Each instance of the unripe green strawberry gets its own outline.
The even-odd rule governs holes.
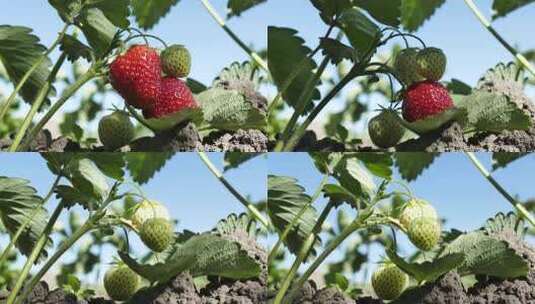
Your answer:
[[[398,120],[397,115],[394,111],[390,110],[385,110],[380,114],[369,121],[368,128],[370,138],[375,145],[381,148],[389,148],[395,146],[402,138],[405,133],[405,128],[400,124]]]
[[[407,284],[408,280],[408,275],[405,273],[394,264],[385,264],[377,269],[372,276],[372,285],[375,292],[378,297],[384,300],[393,300],[397,298],[401,295],[405,288]]]
[[[408,232],[408,236],[411,242],[418,248],[424,251],[428,251],[432,249],[439,242],[441,234],[441,229],[440,224],[437,219],[424,217],[420,217],[413,220],[409,227]]]
[[[437,220],[438,220],[438,216],[436,211],[432,205],[426,201],[421,199],[412,199],[404,206],[399,217],[401,225],[407,229],[409,229],[410,225],[416,218],[423,217],[431,218]]]
[[[169,76],[181,78],[186,77],[189,75],[191,67],[191,57],[189,51],[182,45],[172,45],[165,49],[161,54],[161,60],[162,68],[165,74]]]
[[[111,150],[112,151],[130,143],[134,136],[134,126],[131,121],[128,114],[123,111],[115,111],[115,112],[104,117],[100,120],[98,128],[99,139],[107,150]]]
[[[397,56],[394,64],[394,68],[399,79],[407,86],[409,86],[414,83],[424,80],[424,78],[418,73],[419,67],[418,62],[417,57],[418,59],[419,50],[416,48],[408,48],[401,51]]]
[[[161,218],[169,220],[170,218],[167,208],[162,204],[154,200],[145,200],[135,206],[132,214],[130,219],[134,228],[141,229],[142,225],[149,219],[154,218]]]
[[[138,289],[139,281],[139,276],[132,270],[125,265],[121,265],[110,268],[107,272],[104,277],[104,286],[107,293],[113,300],[120,301],[125,301],[131,298]]]
[[[152,218],[144,222],[139,233],[140,237],[143,242],[147,247],[156,252],[161,252],[165,250],[170,244],[173,236],[173,228],[171,224],[167,219],[161,218]]]
[[[427,80],[435,81],[439,81],[444,75],[446,69],[447,61],[446,56],[441,49],[430,47],[432,48],[426,48],[420,51],[417,57],[418,65],[418,73]]]

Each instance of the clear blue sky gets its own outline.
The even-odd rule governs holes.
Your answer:
[[[245,212],[244,208],[237,200],[208,170],[195,153],[178,153],[146,184],[142,188],[146,196],[164,203],[169,210],[172,217],[178,220],[177,231],[186,229],[197,232],[202,232],[213,229],[217,221],[233,213],[240,213]],[[54,177],[49,171],[44,160],[36,153],[0,153],[0,175],[28,179],[41,196],[45,195],[51,185]],[[239,168],[228,171],[225,175],[240,193],[249,197],[253,202],[266,199],[266,180],[267,160],[263,157],[258,157],[244,164]],[[221,171],[223,167],[223,153],[209,153],[209,157]],[[145,248],[132,232],[131,235],[134,250],[145,252]],[[114,253],[109,251],[104,256],[103,263],[109,263]],[[7,244],[7,238],[0,238],[0,249]],[[48,206],[50,210],[58,204],[54,199]],[[82,215],[87,215],[79,208],[75,208]],[[66,213],[59,220],[66,221]]]
[[[433,165],[428,169],[415,181],[409,184],[414,195],[427,200],[436,208],[441,217],[446,219],[444,230],[455,228],[464,231],[468,231],[480,228],[485,220],[500,212],[506,213],[513,210],[511,206],[479,173],[463,153],[445,153],[437,159]],[[312,195],[322,179],[322,175],[317,172],[308,154],[304,153],[269,153],[268,164],[270,174],[290,176],[297,178],[308,194]],[[535,169],[535,155],[530,155],[525,158],[513,163],[507,168],[496,171],[494,176],[513,196],[517,195],[521,201],[535,197],[535,190],[533,178],[533,173]],[[402,250],[406,254],[415,249],[402,234],[398,234]],[[372,262],[379,261],[384,252],[381,248],[375,247],[371,255]],[[477,154],[487,168],[491,168],[490,154]],[[320,199],[316,206],[319,211],[326,205],[326,199]],[[330,261],[334,261],[340,257],[339,252],[331,256]],[[333,212],[329,222],[335,224],[336,216]],[[400,179],[399,175],[395,169],[395,179]],[[360,274],[355,277],[361,279]]]

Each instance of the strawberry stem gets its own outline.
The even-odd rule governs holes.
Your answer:
[[[231,38],[251,57],[259,66],[267,72],[269,72],[268,66],[266,62],[255,52],[250,49],[229,27],[225,24],[225,20],[221,18],[215,9],[208,0],[200,0],[208,12],[213,18]]]
[[[465,152],[465,153],[481,174],[488,180],[491,185],[495,187],[497,191],[505,197],[510,204],[514,206],[521,215],[524,218],[535,228],[535,219],[525,207],[519,202],[515,199],[500,185],[486,169],[478,159],[473,152]]]
[[[464,0],[467,6],[469,7],[480,22],[512,55],[535,77],[535,67],[533,67],[525,56],[520,53],[499,34],[492,26],[491,22],[489,22],[476,5],[472,0]]]

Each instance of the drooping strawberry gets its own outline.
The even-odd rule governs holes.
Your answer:
[[[170,77],[166,77],[162,79],[161,84],[160,93],[156,101],[151,108],[144,109],[143,113],[145,118],[159,118],[186,109],[200,107],[194,98],[192,93],[186,83],[178,79]]]
[[[453,101],[448,91],[444,86],[437,82],[429,81],[422,81],[414,84],[408,88],[404,95],[404,98],[402,106],[402,111],[403,117],[406,121],[411,122],[427,118],[428,117],[439,114],[453,107],[454,106]]]
[[[137,108],[144,109],[151,107],[158,97],[160,90],[162,72],[160,62],[160,57],[157,51],[149,46],[145,45],[134,45],[128,49],[126,53],[117,57],[110,66],[110,80],[112,85],[125,100],[130,105]]]

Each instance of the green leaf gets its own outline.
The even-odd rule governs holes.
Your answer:
[[[495,19],[501,17],[503,17],[517,9],[518,9],[531,3],[535,2],[535,0],[494,0],[493,5],[494,14],[493,17]]]
[[[147,182],[153,177],[155,173],[159,171],[165,164],[175,153],[169,152],[145,153],[126,153],[125,158],[130,175],[134,181],[140,184],[143,184]]]
[[[199,108],[186,108],[168,115],[158,118],[145,119],[145,123],[153,130],[160,131],[164,131],[172,129],[178,125],[187,121],[191,121],[196,124],[200,124],[203,119],[203,112],[202,108],[198,107]]]
[[[118,153],[101,152],[97,153],[79,153],[76,155],[86,157],[94,162],[97,167],[107,176],[116,180],[122,181],[125,173],[124,168],[126,164],[124,159],[125,153]]]
[[[343,291],[347,290],[347,289],[349,286],[349,282],[347,278],[343,275],[339,273],[336,273],[335,276],[335,280],[338,287]]]
[[[401,11],[401,6],[402,0],[355,0],[354,4],[364,9],[365,10],[378,21],[386,25],[396,27],[400,25]]]
[[[493,162],[492,167],[493,170],[496,170],[500,168],[504,168],[511,163],[525,156],[530,155],[526,153],[516,153],[500,152],[496,152],[492,154],[492,158]]]
[[[438,114],[434,115],[412,122],[408,122],[398,116],[398,121],[406,128],[412,131],[417,134],[425,134],[437,130],[449,122],[458,119],[464,114],[463,110],[456,107],[453,107]]]
[[[40,153],[41,157],[42,157],[47,161],[47,165],[49,169],[53,174],[57,175],[61,172],[64,167],[68,165],[68,164],[74,156],[76,154],[70,153]]]
[[[224,172],[238,167],[244,163],[258,156],[263,155],[263,153],[252,153],[230,152],[225,152],[224,157]]]
[[[465,97],[457,106],[464,109],[467,113],[466,117],[467,128],[472,128],[477,131],[500,132],[506,130],[527,130],[532,124],[530,117],[525,113],[507,96],[488,92],[477,91],[470,95]]]
[[[289,76],[297,69],[300,71],[291,83],[291,84],[282,95],[285,101],[291,106],[295,108],[306,84],[314,75],[313,70],[317,68],[316,62],[307,56],[311,53],[311,49],[304,45],[304,40],[297,35],[297,31],[293,29],[270,26],[268,29],[268,55],[269,69],[274,82],[281,92]],[[319,90],[315,89],[313,95],[313,100],[317,100],[321,97]],[[305,109],[305,114],[312,109],[313,105],[311,102]]]
[[[358,52],[360,59],[366,60],[365,55],[373,55],[378,43],[382,36],[382,34],[378,26],[357,8],[351,8],[343,11],[338,20],[339,25],[346,35],[350,43]]]
[[[453,253],[445,255],[430,262],[428,261],[420,263],[408,263],[403,258],[399,257],[395,251],[389,248],[386,252],[390,260],[401,269],[419,282],[430,282],[434,281],[444,274],[456,268],[462,264],[465,259],[464,253]]]
[[[109,186],[105,176],[91,160],[80,155],[80,159],[78,157],[70,162],[68,168],[69,178],[74,188],[75,188],[84,194],[90,195],[100,202],[108,194]]]
[[[15,85],[19,83],[21,79],[39,59],[43,56],[46,51],[46,47],[39,43],[39,38],[32,34],[32,29],[24,27],[4,25],[0,25],[0,65],[2,65],[10,79]],[[19,93],[22,98],[27,102],[31,104],[35,99],[39,91],[46,83],[50,73],[49,68],[53,63],[46,57],[25,83]],[[50,104],[48,97],[43,104]],[[51,89],[50,95],[55,94],[55,90]]]
[[[353,61],[358,57],[354,49],[350,47],[335,39],[327,38],[320,38],[320,44],[322,49],[322,53],[330,58],[333,64],[338,64],[345,59]]]
[[[440,155],[439,153],[413,152],[399,152],[394,154],[396,168],[397,167],[402,178],[408,181],[414,181],[427,168],[432,164],[436,157]]]
[[[111,1],[107,0],[89,0],[85,2],[85,8],[97,8],[101,10],[110,22],[121,29],[125,29],[129,27],[130,23],[128,19],[130,15],[130,7],[129,9],[130,0],[115,0]]]
[[[487,275],[505,279],[526,276],[529,269],[527,262],[517,255],[513,249],[509,248],[506,242],[488,236],[479,231],[459,236],[445,248],[441,256],[448,255],[454,253],[461,253],[465,255],[465,261],[457,270],[462,274],[474,274]]]
[[[82,5],[81,0],[48,0],[49,4],[53,6],[56,10],[63,21],[69,23],[73,23],[76,16],[78,16],[82,9]]]
[[[392,155],[388,153],[354,153],[355,157],[362,161],[362,162],[369,171],[376,176],[380,177],[384,179],[391,179],[392,175],[392,168],[393,162]]]
[[[239,91],[244,94],[251,91],[256,91],[258,90],[263,79],[257,66],[248,61],[241,62],[243,63],[234,62],[229,66],[224,68],[215,79],[213,83],[213,87],[220,87],[234,89]]]
[[[169,12],[171,8],[179,2],[179,0],[153,0],[149,1],[143,0],[132,0],[133,11],[137,22],[140,27],[146,30],[153,28],[159,21],[163,17]]]
[[[320,11],[320,15],[325,23],[329,25],[331,24],[335,16],[339,16],[344,10],[350,8],[352,5],[351,0],[311,0],[312,4]]]
[[[60,50],[66,53],[68,58],[71,62],[75,62],[77,60],[81,57],[85,58],[89,61],[91,60],[91,56],[92,50],[73,36],[66,34],[61,41]]]
[[[80,17],[81,24],[81,28],[89,44],[94,50],[98,58],[104,56],[108,51],[114,38],[118,31],[118,28],[106,18],[105,14],[99,8],[92,8],[83,11]]]
[[[34,188],[30,186],[29,181],[23,179],[0,176],[0,220],[5,228],[12,237],[23,224],[29,220],[29,222],[15,244],[21,253],[28,256],[32,251],[38,239],[45,228],[48,221],[48,215],[46,209],[42,207],[43,199],[39,196]],[[46,252],[43,250],[42,257],[46,257]]]
[[[472,92],[472,88],[467,84],[457,79],[452,79],[447,85],[448,92],[449,90],[451,94],[466,95],[470,95]]]
[[[286,228],[297,216],[304,207],[304,212],[289,233],[284,241],[284,243],[293,254],[297,254],[301,248],[305,240],[311,232],[317,220],[317,214],[315,209],[309,205],[311,198],[305,193],[305,189],[297,183],[297,180],[291,177],[268,175],[268,214],[279,236],[284,232]],[[320,244],[319,236],[314,244]]]
[[[228,17],[237,16],[238,16],[245,11],[253,7],[262,3],[266,2],[268,0],[228,0]]]
[[[410,31],[413,32],[419,29],[427,19],[428,19],[434,14],[436,10],[442,6],[445,2],[445,0],[402,0],[402,23],[405,28]]]
[[[196,97],[203,111],[204,116],[204,120],[210,127],[221,130],[227,130],[232,131],[240,129],[262,129],[266,127],[266,118],[264,113],[250,102],[246,98],[242,93],[234,90],[227,90],[220,88],[212,88],[203,92]]]
[[[368,199],[374,195],[376,188],[376,186],[372,176],[363,166],[357,158],[352,155],[341,160],[336,167],[334,176],[344,188],[350,190],[353,195],[359,199],[363,198]]]
[[[326,184],[322,190],[325,196],[329,198],[330,201],[337,205],[343,203],[347,203],[353,206],[357,206],[357,198],[350,191],[339,185],[335,184]]]
[[[55,188],[56,198],[57,198],[62,200],[66,208],[70,208],[76,205],[80,205],[87,210],[95,210],[99,203],[97,199],[93,195],[83,192],[79,189],[71,186],[64,185],[60,185]]]

